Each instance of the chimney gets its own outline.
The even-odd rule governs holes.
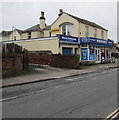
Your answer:
[[[59,15],[60,17],[63,13],[63,9],[59,9]]]
[[[40,20],[40,26],[41,30],[45,28],[46,25],[45,22],[44,12],[42,10],[41,13],[41,17],[39,18]]]

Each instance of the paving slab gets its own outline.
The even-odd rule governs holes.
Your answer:
[[[78,69],[67,69],[59,68],[48,66],[31,66],[29,71],[28,71],[25,73],[18,75],[14,77],[9,77],[3,78],[1,84],[0,82],[0,87],[5,87],[19,85],[26,84],[30,83],[43,81],[55,79],[63,77],[71,76],[76,75],[78,75],[91,72],[101,70],[107,69],[115,67],[117,67],[117,64],[115,63],[109,63],[105,64],[100,64],[88,66],[82,66]]]

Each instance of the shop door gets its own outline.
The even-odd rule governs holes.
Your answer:
[[[72,54],[72,48],[62,48],[62,54],[66,55],[71,54]]]
[[[101,63],[101,55],[100,48],[96,48],[96,63]]]

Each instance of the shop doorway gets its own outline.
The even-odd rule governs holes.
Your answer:
[[[100,48],[95,48],[96,56],[96,63],[101,63],[101,53]]]

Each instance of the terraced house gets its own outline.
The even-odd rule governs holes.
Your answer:
[[[14,40],[10,42],[14,42],[26,48],[31,51],[44,51],[49,50],[54,54],[73,54],[80,55],[81,57],[81,62],[91,62],[100,63],[104,61],[110,62],[111,58],[111,52],[112,42],[108,40],[108,30],[101,26],[93,22],[83,19],[80,18],[65,12],[61,9],[60,8],[59,13],[57,19],[50,25],[46,25],[45,16],[44,17],[44,12],[41,12],[41,16],[39,20],[39,24],[36,25],[23,31],[22,31],[15,29],[16,30],[9,32],[9,37],[10,35],[9,40]],[[8,38],[2,37],[7,40],[8,40]]]

